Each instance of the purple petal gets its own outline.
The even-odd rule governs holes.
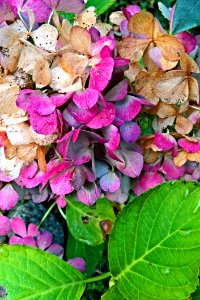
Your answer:
[[[66,94],[57,94],[50,97],[51,101],[52,102],[54,106],[58,107],[64,104],[65,103],[72,97],[73,93],[68,93]]]
[[[17,203],[19,199],[19,197],[17,193],[14,189],[11,184],[6,184],[0,191],[0,209],[3,210],[9,210],[13,208],[14,208]]]
[[[97,102],[99,97],[99,92],[94,89],[88,88],[82,92],[78,92],[74,95],[73,100],[74,102],[79,108],[86,109],[92,108]]]
[[[108,173],[102,177],[101,177],[100,181],[100,185],[103,190],[107,192],[114,192],[119,189],[120,185],[120,180],[118,176],[113,172],[110,172]]]
[[[139,125],[135,122],[129,121],[131,122],[125,122],[120,128],[120,132],[124,141],[127,143],[131,143],[136,141],[139,137],[141,133],[141,131]]]
[[[140,6],[136,5],[131,5],[127,6],[128,7],[122,9],[123,13],[127,20],[129,20],[131,16],[135,14],[140,12],[141,10]]]
[[[119,57],[115,57],[114,60],[114,72],[116,73],[128,70],[129,66],[129,64],[130,60]]]
[[[162,171],[167,175],[167,179],[170,180],[175,180],[179,179],[184,175],[185,171],[185,166],[178,167],[174,164],[173,160],[169,157],[165,157],[164,162],[162,166]]]
[[[184,138],[183,139],[179,139],[178,141],[178,145],[182,147],[185,151],[191,153],[195,153],[200,151],[200,142],[196,142],[190,141]]]
[[[28,226],[28,236],[31,237],[35,237],[39,235],[40,233],[36,225],[32,223],[31,222]]]
[[[26,111],[27,111],[28,108],[30,104],[29,98],[32,93],[33,93],[33,90],[27,89],[21,91],[20,92],[17,97],[16,102],[17,106]]]
[[[22,219],[18,217],[14,217],[11,221],[11,227],[13,232],[18,235],[22,237],[26,237],[27,235],[26,227],[25,223]]]
[[[122,125],[123,125],[123,123],[127,121],[131,121],[133,119],[137,116],[141,109],[141,105],[135,98],[135,97],[128,96],[123,100],[115,103],[116,111],[115,125],[119,126]]]
[[[8,0],[1,0],[0,3],[0,23],[4,21],[14,21],[14,20],[16,16],[16,8],[13,6],[12,8],[11,2],[10,4]]]
[[[139,182],[138,182],[134,184],[133,190],[136,196],[137,195],[138,196],[144,192],[143,188],[142,187]]]
[[[71,102],[68,107],[68,111],[71,116],[78,122],[84,123],[85,124],[89,122],[93,119],[94,119],[98,112],[98,107],[96,105],[89,109],[85,110],[79,108],[72,102]]]
[[[106,46],[112,51],[115,49],[115,40],[112,38],[108,36],[104,36],[104,37],[99,38],[96,42],[91,45],[91,54],[92,56],[99,55],[103,48]]]
[[[199,120],[200,122],[200,111],[194,111],[189,115],[188,119],[194,124],[196,124]]]
[[[100,33],[95,27],[91,27],[89,30],[89,32],[91,36],[92,42],[96,42],[100,37]]]
[[[113,58],[109,57],[106,58],[101,60],[101,62],[97,64],[94,68],[91,69],[90,79],[89,86],[91,88],[93,88],[99,91],[103,91],[106,87],[111,79],[114,65],[114,61]]]
[[[63,257],[64,253],[64,249],[61,245],[57,244],[53,244],[45,251],[48,252],[61,258]]]
[[[45,199],[46,201],[49,195],[48,189],[46,188],[41,191],[43,192],[39,192],[39,191],[35,193],[32,194],[32,199],[34,203],[40,203],[45,201]]]
[[[57,195],[65,195],[71,193],[74,189],[69,180],[72,179],[73,173],[72,171],[68,171],[67,173],[61,174],[50,180],[50,186],[54,194],[55,193]]]
[[[98,129],[103,127],[106,126],[110,125],[113,121],[115,117],[115,108],[114,104],[110,103],[107,103],[105,107],[101,109],[101,111],[88,123],[87,124],[88,127],[94,129]]]
[[[74,258],[67,261],[68,265],[69,264],[78,270],[78,271],[83,272],[85,271],[86,267],[85,260],[82,258],[76,257],[78,258]]]
[[[128,85],[128,81],[125,79],[120,82],[115,86],[105,95],[105,99],[108,101],[119,101],[124,99],[127,95]]]
[[[52,234],[48,231],[46,230],[42,232],[37,238],[37,244],[40,249],[44,250],[49,247],[52,243]]]
[[[195,36],[194,36],[191,34],[185,31],[180,33],[179,33],[174,36],[183,44],[181,45],[183,45],[186,52],[189,53],[194,50],[197,44]]]
[[[11,226],[10,221],[6,216],[0,215],[0,236],[4,236],[10,233],[11,231]]]
[[[98,188],[95,183],[91,183],[84,186],[77,192],[78,197],[80,201],[87,205],[93,205],[99,197],[100,196],[100,192]]]
[[[107,140],[107,142],[105,144],[106,148],[108,148],[113,151],[114,151],[119,147],[120,141],[120,136],[119,131],[117,127],[113,125],[111,125],[103,129],[103,133]]]
[[[128,21],[127,20],[123,20],[120,25],[120,30],[122,37],[125,37],[129,36],[130,32],[128,30]]]
[[[28,0],[25,4],[22,9],[26,9],[26,7],[27,7],[33,11],[35,15],[36,19],[36,22],[41,23],[42,23],[48,20],[49,17],[51,12],[51,8],[42,0]]]
[[[81,149],[77,152],[79,153],[76,153],[73,160],[75,165],[78,166],[86,163],[90,161],[91,159],[91,153],[90,149],[84,148]]]
[[[122,175],[120,177],[120,183],[121,181],[120,188],[118,190],[112,193],[108,192],[106,193],[106,197],[111,201],[119,203],[124,203],[128,199],[130,187],[130,178],[126,176]]]
[[[141,177],[140,176],[139,183],[143,190],[143,192],[158,185],[159,184],[161,184],[163,180],[161,175],[159,173],[155,172],[145,172]]]
[[[58,11],[63,11],[77,14],[82,13],[80,12],[84,9],[85,3],[83,0],[72,0],[68,1],[64,0],[60,0],[58,5],[56,9]]]

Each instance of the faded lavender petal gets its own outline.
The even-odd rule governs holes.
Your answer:
[[[102,189],[106,192],[114,192],[119,189],[120,185],[120,180],[118,176],[113,172],[110,172],[101,177],[100,181],[100,185]]]
[[[77,257],[77,258],[70,259],[66,262],[69,264],[78,270],[78,271],[83,272],[85,271],[86,267],[85,260],[82,258]]]
[[[40,249],[44,250],[48,248],[52,243],[52,234],[48,231],[46,230],[42,232],[37,238],[37,244]]]
[[[120,127],[120,132],[124,141],[128,144],[128,143],[132,143],[136,141],[139,137],[141,133],[141,131],[139,125],[135,122],[129,121],[131,122],[126,122],[121,126]]]

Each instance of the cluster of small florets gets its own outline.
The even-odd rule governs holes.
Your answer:
[[[198,66],[189,54],[198,48],[198,40],[188,32],[183,32],[175,36],[167,33],[156,18],[148,12],[141,12],[139,6],[131,5],[121,12],[112,13],[110,20],[115,27],[98,21],[93,7],[83,11],[84,3],[80,0],[68,1],[28,0],[24,5],[22,1],[1,1],[0,14],[0,62],[1,66],[0,85],[0,178],[1,182],[0,199],[0,209],[4,211],[13,209],[20,197],[14,187],[13,182],[28,192],[37,204],[53,197],[61,207],[66,206],[65,195],[72,194],[80,201],[91,206],[103,194],[111,201],[123,203],[127,200],[131,188],[137,196],[144,191],[164,181],[182,178],[186,180],[200,180],[200,172],[199,89],[195,74],[200,72]],[[67,20],[62,18],[55,11],[69,11],[76,14],[72,24]],[[144,118],[149,120],[149,135],[144,132]],[[171,14],[170,27],[173,21],[173,8]],[[119,30],[116,36],[114,30]],[[46,19],[48,23],[42,24]]]

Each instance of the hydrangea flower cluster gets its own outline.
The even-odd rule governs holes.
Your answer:
[[[167,33],[156,18],[150,13],[141,11],[139,6],[131,5],[119,12],[111,13],[110,20],[113,26],[99,22],[93,7],[84,10],[84,2],[80,0],[67,1],[49,0],[2,0],[0,4],[0,143],[0,210],[5,211],[14,208],[20,198],[14,184],[27,190],[34,202],[40,203],[53,197],[59,206],[65,207],[65,195],[74,194],[78,200],[90,206],[103,194],[111,201],[123,203],[127,200],[131,189],[137,195],[164,181],[178,179],[191,180],[200,180],[200,135],[199,86],[194,74],[199,73],[199,67],[190,54],[198,47],[196,38],[186,31],[174,36]],[[48,251],[52,250],[50,232],[39,233],[33,225],[29,225],[27,231],[22,221],[14,220],[5,227],[5,235],[11,229],[18,235],[10,237],[10,243],[27,243]],[[66,11],[75,13],[73,24],[59,15],[56,11]],[[149,120],[149,134],[144,133],[144,118]],[[172,27],[174,7],[171,11],[170,28]]]

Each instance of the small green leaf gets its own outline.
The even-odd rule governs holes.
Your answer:
[[[104,242],[105,238],[104,227],[108,227],[108,229],[111,229],[113,224],[115,220],[115,215],[113,210],[112,205],[106,198],[100,199],[97,200],[96,204],[92,206],[88,206],[80,202],[77,202],[68,197],[67,198],[66,216],[69,229],[73,236],[78,240],[92,246],[100,244]]]
[[[111,6],[117,1],[115,0],[88,0],[85,6],[85,8],[87,8],[91,6],[94,6],[96,9],[96,14],[99,15],[103,13]]]
[[[161,2],[158,2],[158,7],[163,16],[168,20],[170,20],[170,12],[168,8]]]
[[[75,239],[69,231],[68,234],[67,251],[66,253],[67,259],[75,258],[76,257],[83,257],[86,263],[86,267],[85,276],[86,274],[89,278],[93,273],[99,262],[102,256],[104,248],[104,243],[101,244],[96,246],[90,246]]]
[[[0,285],[4,287],[6,290],[7,295],[6,300],[62,300],[79,300],[85,289],[84,278],[82,274],[65,262],[57,257],[44,251],[31,247],[15,245],[16,246],[2,245],[0,248]]]
[[[62,12],[58,12],[58,13],[63,19],[67,19],[72,25],[74,22],[75,14],[74,13]]]
[[[109,247],[109,264],[113,279],[117,281],[116,285],[121,294],[127,299],[150,300],[156,299],[163,300],[186,300],[195,289],[198,283],[198,277],[200,262],[200,184],[195,182],[186,182],[178,181],[176,182],[169,182],[152,189],[138,197],[135,201],[128,204],[119,215],[114,228],[110,236]]]
[[[172,33],[175,34],[195,27],[200,25],[200,1],[198,0],[177,0],[174,15],[172,29]]]
[[[118,290],[116,286],[114,286],[108,290],[103,296],[102,294],[101,300],[126,300],[123,296]]]

